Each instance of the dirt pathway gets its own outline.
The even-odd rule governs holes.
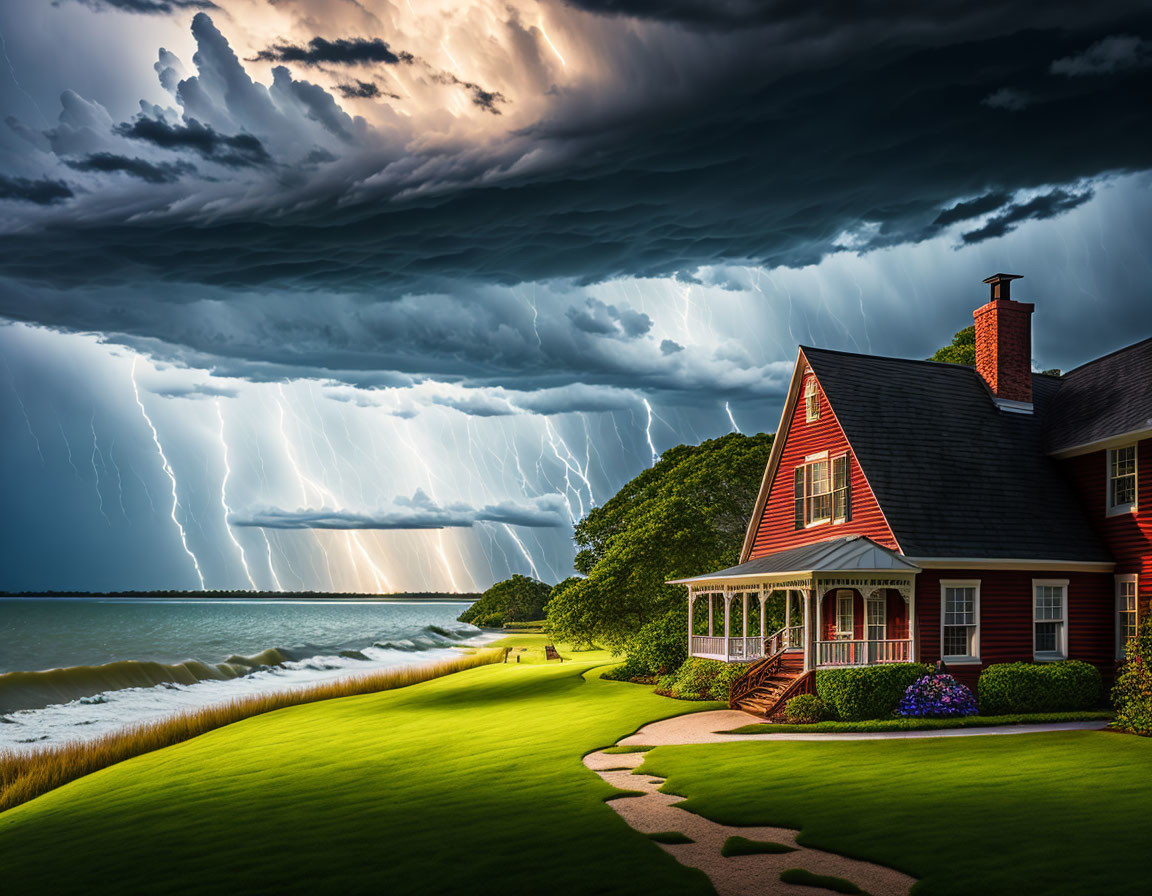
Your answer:
[[[613,798],[608,803],[631,827],[645,834],[678,832],[693,842],[657,844],[682,864],[700,869],[710,878],[719,896],[749,896],[753,894],[817,894],[831,891],[782,882],[781,873],[788,869],[802,869],[820,875],[828,875],[852,882],[871,896],[905,896],[915,882],[914,878],[888,868],[800,846],[796,843],[794,830],[770,827],[741,827],[721,825],[677,807],[682,797],[658,791],[665,779],[633,772],[643,761],[644,753],[616,754],[597,752],[584,756],[584,764],[608,783],[623,790],[641,791],[643,795]],[[781,853],[724,856],[722,850],[730,837],[740,837],[759,843],[777,844],[790,850]]]

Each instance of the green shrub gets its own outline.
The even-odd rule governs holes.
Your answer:
[[[1152,617],[1146,617],[1140,621],[1137,636],[1128,642],[1126,661],[1120,670],[1111,696],[1116,712],[1115,727],[1142,736],[1152,736],[1152,671],[1148,668],[1152,660]]]
[[[687,658],[688,633],[687,606],[685,601],[683,606],[678,605],[663,615],[642,626],[627,645],[628,657],[644,667],[649,675],[664,675],[678,670]]]
[[[925,664],[903,663],[856,668],[818,670],[816,676],[817,693],[832,716],[843,721],[857,721],[890,717],[909,686],[931,670]]]
[[[552,591],[551,586],[532,578],[514,574],[510,579],[495,583],[458,617],[459,621],[471,623],[484,628],[501,628],[508,622],[538,620],[542,618]]]
[[[826,716],[826,708],[823,702],[816,694],[799,694],[787,702],[785,713],[787,721],[793,724],[812,724],[822,721]]]
[[[978,696],[981,715],[1003,715],[1021,713],[1072,711],[1093,708],[1100,704],[1102,691],[1101,674],[1095,666],[1081,661],[1070,660],[1048,663],[1019,662],[991,665],[981,672],[978,684]]]
[[[658,680],[657,693],[681,699],[727,701],[731,684],[746,671],[747,667],[741,664],[696,658],[689,658],[676,672],[663,676]]]
[[[646,679],[651,680],[651,677],[645,667],[633,658],[626,658],[622,663],[602,673],[600,678],[618,681],[632,681]]]

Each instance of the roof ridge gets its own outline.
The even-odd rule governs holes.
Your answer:
[[[1085,362],[1065,372],[1062,378],[1066,378],[1071,375],[1099,362],[1139,347],[1147,343],[1152,343],[1152,336],[1150,336],[1131,344],[1127,345]]]
[[[808,351],[851,357],[856,357],[871,360],[878,360],[893,361],[912,364],[919,364],[958,369],[976,372],[976,367],[972,365],[926,359],[906,358],[840,350],[811,346],[800,345],[799,347],[806,355]]]

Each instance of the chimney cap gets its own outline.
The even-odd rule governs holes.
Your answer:
[[[1018,279],[1022,279],[1024,275],[1019,275],[1004,273],[997,273],[984,279],[983,282],[990,285],[991,300],[1010,300],[1010,287],[1011,281]]]

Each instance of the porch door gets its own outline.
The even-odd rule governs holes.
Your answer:
[[[847,589],[836,590],[836,621],[835,634],[837,640],[855,640],[855,620],[854,591]]]
[[[887,640],[887,595],[871,597],[866,600],[866,640],[871,641],[882,641]]]

